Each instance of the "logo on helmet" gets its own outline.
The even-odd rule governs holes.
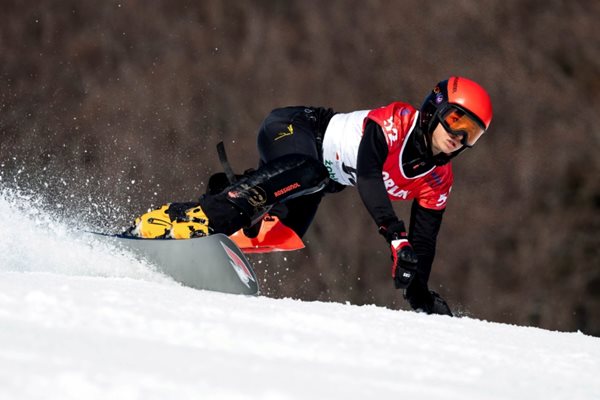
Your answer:
[[[452,89],[452,93],[456,93],[458,89],[458,83],[460,78],[458,77],[456,77],[453,82]]]
[[[435,86],[433,90],[434,97],[436,105],[437,104],[439,104],[443,102],[444,100],[443,92],[439,86]]]

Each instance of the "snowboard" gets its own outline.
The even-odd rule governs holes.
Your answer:
[[[221,234],[189,239],[143,239],[107,234],[91,232],[94,237],[100,240],[108,242],[135,255],[135,257],[151,264],[159,271],[171,277],[182,285],[197,289],[208,290],[234,294],[255,295],[259,294],[258,280],[250,263],[240,249],[228,236]]]

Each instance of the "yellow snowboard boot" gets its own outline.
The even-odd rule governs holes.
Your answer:
[[[149,239],[186,239],[205,236],[210,234],[209,222],[208,218],[198,203],[169,203],[146,213],[136,219],[133,226],[124,233],[125,236],[130,236]]]

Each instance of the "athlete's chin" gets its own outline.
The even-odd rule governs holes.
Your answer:
[[[442,151],[446,154],[449,155],[454,152],[458,150],[463,146],[461,145],[449,145]]]
[[[435,154],[443,153],[447,155],[451,155],[454,152],[460,149],[461,146],[453,146],[449,144],[445,145],[439,146],[435,147],[433,147],[434,153]]]

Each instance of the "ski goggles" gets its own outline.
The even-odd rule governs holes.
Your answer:
[[[461,143],[465,146],[472,147],[478,139],[482,136],[485,131],[485,127],[475,118],[471,114],[455,105],[449,105],[439,112],[439,120],[443,127],[452,135],[461,137]]]

